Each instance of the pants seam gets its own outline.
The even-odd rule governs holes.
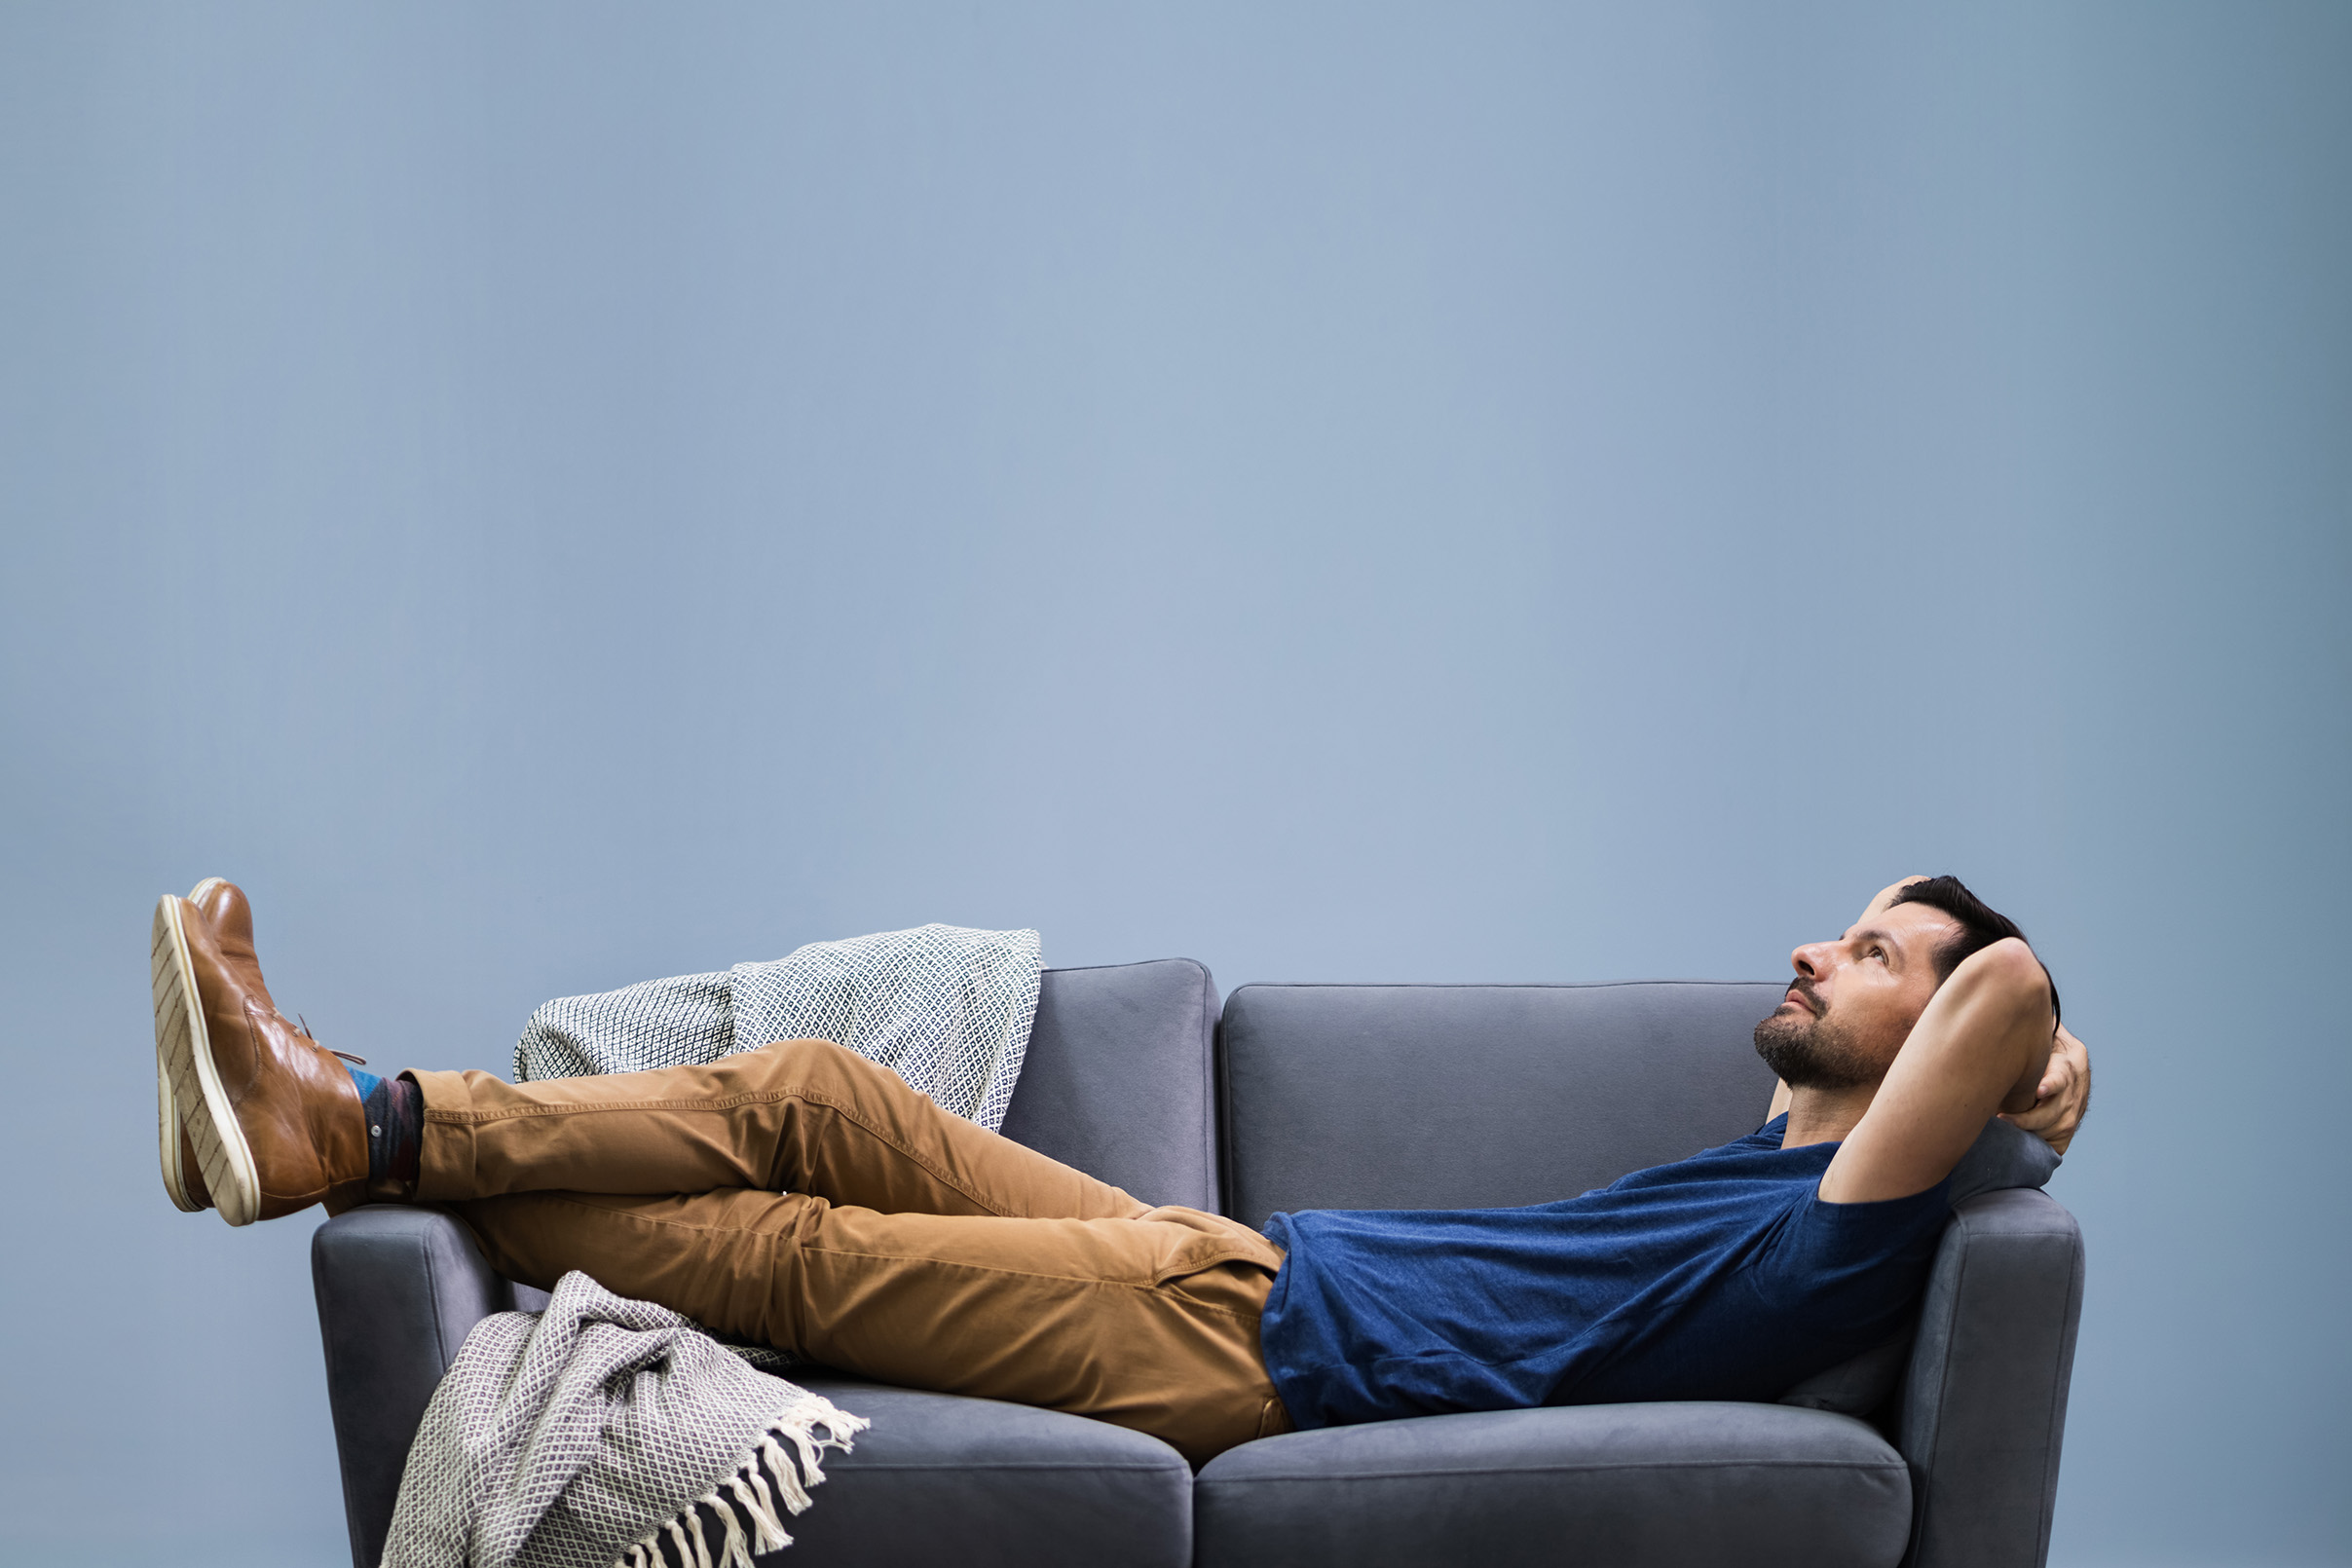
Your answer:
[[[803,1244],[802,1250],[813,1255],[849,1258],[864,1258],[881,1262],[917,1261],[933,1267],[1030,1280],[1102,1288],[1114,1287],[1156,1295],[1170,1294],[1156,1282],[1107,1279],[1098,1276],[1042,1273],[1032,1270],[949,1260],[917,1258],[908,1259],[895,1254],[875,1254],[850,1250]],[[1182,1303],[1189,1309],[1217,1314],[1241,1322],[1261,1323],[1263,1315],[1244,1313],[1185,1296]]]
[[[504,1120],[558,1115],[595,1114],[620,1111],[726,1109],[743,1104],[802,1098],[839,1109],[840,1103],[821,1095],[803,1091],[754,1091],[719,1098],[588,1101],[576,1104],[530,1104],[488,1110],[427,1108],[427,1119],[445,1123],[482,1126]]]
[[[1038,1217],[1007,1213],[927,1160],[924,1156],[858,1116],[849,1105],[821,1094],[796,1090],[748,1092],[719,1099],[613,1101],[577,1105],[525,1105],[498,1111],[427,1110],[426,1119],[474,1129],[508,1119],[627,1111],[722,1111],[747,1104],[775,1103],[792,1099],[826,1107],[994,1217]]]
[[[798,1250],[814,1256],[860,1258],[879,1262],[920,1262],[927,1266],[1016,1278],[1101,1288],[1115,1287],[1157,1295],[1165,1294],[1161,1283],[1105,1279],[1099,1276],[1052,1274],[1005,1266],[866,1252],[848,1249],[793,1243]],[[696,1236],[716,1234],[756,1236],[772,1234],[689,1222],[606,1208],[563,1194],[536,1194],[544,1200],[650,1226],[684,1229]],[[1216,1314],[1239,1323],[1262,1323],[1262,1314],[1251,1314],[1183,1296],[1183,1305],[1188,1309]]]

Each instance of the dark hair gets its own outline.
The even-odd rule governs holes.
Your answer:
[[[2025,939],[2025,934],[2015,922],[1984,903],[1956,877],[1938,876],[1900,888],[1888,907],[1917,903],[1945,913],[1960,926],[1960,931],[1940,945],[1932,957],[1940,984],[1968,956],[2005,938]],[[2059,1016],[2059,1000],[2053,980],[2049,983],[2054,1024]],[[2045,981],[2050,979],[2044,964]]]

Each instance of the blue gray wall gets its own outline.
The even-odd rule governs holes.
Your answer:
[[[0,1556],[326,1565],[344,1550],[300,1219],[240,1232],[169,1211],[153,1176],[144,941],[152,898],[222,872],[253,891],[272,981],[328,1040],[391,1064],[499,1065],[537,1000],[921,920],[1039,927],[1057,963],[1194,954],[1221,980],[1767,976],[1896,874],[1957,870],[2035,933],[2100,1064],[2097,1109],[2056,1189],[2083,1219],[2092,1262],[2053,1559],[2062,1564],[2350,1563],[2343,970],[2352,462],[2352,10],[2332,4],[816,6],[0,6],[0,876],[7,1418],[0,1438]]]

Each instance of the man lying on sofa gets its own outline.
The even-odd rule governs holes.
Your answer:
[[[780,1042],[699,1065],[510,1085],[482,1071],[358,1074],[280,1015],[262,980],[243,895],[219,879],[159,906],[154,939],[159,1068],[175,1091],[180,1136],[165,1135],[166,1181],[234,1223],[376,1200],[445,1205],[466,1218],[502,1274],[543,1288],[578,1268],[618,1294],[660,1302],[714,1328],[898,1385],[1050,1406],[1156,1434],[1197,1464],[1247,1439],[1287,1430],[1412,1415],[1608,1400],[1768,1398],[1885,1339],[1912,1312],[1948,1213],[1946,1176],[1997,1111],[2064,1147],[2087,1098],[2087,1057],[2060,1027],[2049,978],[2016,928],[1949,877],[1891,885],[1842,937],[1797,948],[1786,1000],[1756,1027],[1757,1049],[1782,1078],[1787,1109],[1754,1135],[1578,1197],[1518,1210],[1277,1214],[1264,1233],[1194,1209],[1155,1207],[938,1108],[887,1070],[825,1040]]]

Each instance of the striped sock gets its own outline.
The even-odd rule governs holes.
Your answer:
[[[414,1183],[419,1175],[423,1114],[421,1094],[414,1082],[403,1076],[386,1079],[368,1075],[373,1085],[363,1098],[363,1111],[369,1132],[369,1180],[376,1183],[391,1179]]]

